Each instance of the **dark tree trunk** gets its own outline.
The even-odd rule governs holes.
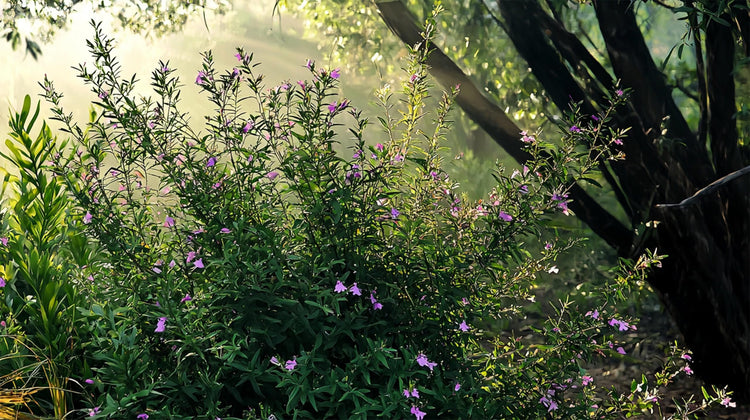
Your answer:
[[[624,256],[635,257],[649,247],[669,256],[649,279],[693,352],[695,372],[711,383],[731,385],[737,400],[750,401],[750,168],[739,147],[735,117],[734,56],[737,46],[731,28],[712,21],[705,28],[705,55],[698,60],[700,124],[697,134],[692,131],[676,106],[666,80],[653,61],[634,16],[632,0],[594,0],[594,6],[610,60],[612,75],[588,53],[582,43],[536,1],[497,0],[504,30],[559,109],[567,111],[571,101],[583,101],[583,112],[594,113],[603,105],[604,91],[613,89],[615,78],[633,91],[630,107],[619,112],[614,123],[632,129],[625,144],[626,160],[602,169],[634,227],[653,219],[661,221],[655,234],[645,241],[611,215],[578,185],[572,192],[576,215]],[[494,104],[481,93],[460,68],[432,44],[433,52],[428,60],[432,73],[444,87],[462,84],[457,104],[519,163],[527,159],[518,140],[520,129]],[[413,45],[422,41],[418,25],[399,0],[376,2],[384,21],[405,44]],[[740,37],[748,39],[748,11],[742,11],[737,18]],[[696,51],[701,54],[701,31],[696,31]]]

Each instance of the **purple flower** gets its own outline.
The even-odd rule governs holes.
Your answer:
[[[147,420],[149,418],[148,414],[144,413],[140,414],[136,417],[139,420]]]
[[[279,365],[279,361],[275,356],[270,359],[270,362],[275,365]]]
[[[623,143],[624,142],[620,139],[614,139],[613,142],[618,145],[622,145]]]
[[[188,294],[187,294],[180,300],[180,304],[181,303],[187,302],[192,300],[192,297]]]
[[[338,293],[342,293],[346,291],[347,289],[347,288],[341,281],[337,281],[336,286],[335,284],[334,292]]]
[[[104,99],[108,96],[108,92],[105,90],[104,90],[100,92],[98,96],[100,99]]]
[[[589,311],[584,315],[594,319],[598,319],[599,318],[599,314],[598,310],[593,310],[595,311]]]
[[[211,167],[215,166],[215,165],[217,161],[215,157],[211,157],[207,160],[206,167]]]
[[[330,76],[334,79],[338,79],[340,76],[340,70],[337,68],[330,72]]]
[[[243,56],[239,51],[235,56],[236,57],[238,61],[242,61],[244,57]]]
[[[355,282],[349,289],[351,294],[352,294],[356,296],[361,296],[361,291],[358,287],[357,283]]]
[[[0,240],[0,244],[1,242],[3,246],[7,247],[8,245],[8,238],[6,237],[1,237]]]
[[[617,347],[616,351],[620,354],[625,355],[626,353],[626,351],[622,348],[624,347]]]
[[[334,113],[337,109],[338,108],[338,104],[337,101],[335,101],[333,102],[327,106],[327,108],[330,113]]]
[[[89,410],[89,417],[93,417],[97,415],[99,412],[101,407],[97,406]]]
[[[199,71],[195,81],[195,83],[199,85],[205,82],[206,73],[203,71]]]
[[[385,149],[384,148],[383,144],[379,143],[376,144],[376,149],[380,152],[381,152]]]
[[[415,415],[416,420],[423,420],[426,414],[426,413],[421,411],[418,407],[414,406],[412,406],[411,411],[410,409],[411,414]]]
[[[231,233],[231,230],[225,227],[225,228],[220,229],[220,233],[226,234]]]
[[[465,320],[464,320],[460,323],[459,328],[460,330],[464,332],[465,332],[469,331],[470,327],[467,324]]]
[[[417,388],[413,388],[410,393],[411,397],[417,398],[418,399],[420,398],[419,391],[418,392]]]
[[[194,267],[200,269],[204,268],[204,264],[201,257],[194,262]]]
[[[507,222],[509,222],[513,220],[513,217],[510,215],[502,211],[500,211],[499,214],[499,218]]]
[[[91,223],[93,217],[90,212],[87,211],[86,215],[83,218],[83,222],[84,224],[88,224]],[[6,241],[7,243],[7,238]]]
[[[396,208],[392,208],[390,212],[391,216],[392,219],[396,219],[399,217],[400,213]]]
[[[287,360],[284,367],[285,369],[290,371],[294,370],[297,364],[296,360]]]
[[[242,129],[243,134],[244,133],[248,133],[250,129],[252,129],[254,126],[254,122],[252,121],[248,121]]]
[[[157,268],[156,266],[152,268],[152,271],[158,274],[162,273],[162,271],[158,266]]]
[[[88,384],[94,384],[94,380],[90,378],[89,378],[84,381],[84,382]]]
[[[273,181],[279,174],[277,172],[273,171],[271,171],[265,176],[269,179]]]
[[[381,310],[383,309],[383,305],[379,302],[375,302],[373,305],[373,309],[376,310]]]
[[[310,68],[314,65],[314,61],[313,61],[309,59],[306,60],[306,65],[304,66],[308,69],[312,69]]]
[[[585,386],[586,386],[593,382],[593,378],[590,376],[584,375],[582,378],[582,385]]]
[[[574,125],[572,126],[571,126],[569,130],[570,132],[579,133],[581,132],[581,129],[578,127]]]
[[[437,366],[437,363],[429,361],[425,354],[421,353],[417,356],[416,360],[419,365],[420,366],[424,367],[428,367],[432,372],[435,366]]]
[[[0,287],[4,287],[6,286],[6,282],[4,278],[1,275],[0,278]]]
[[[532,136],[528,135],[527,131],[523,131],[520,133],[522,136],[521,140],[526,143],[533,143],[535,140],[536,139]]]
[[[693,374],[694,373],[692,369],[688,366],[685,366],[682,370],[689,376]]]
[[[166,325],[167,317],[160,317],[157,323],[157,325],[155,329],[155,332],[160,333],[165,331]]]
[[[164,226],[167,227],[172,227],[175,225],[175,221],[172,217],[168,216],[165,219]]]
[[[460,390],[461,388],[461,384],[458,382],[457,381],[454,387],[454,392],[456,392]]]
[[[620,89],[617,89],[615,92],[617,96],[621,96],[625,93]]]
[[[680,357],[683,359],[689,361],[693,360],[692,359],[691,355],[687,354],[684,354]]]
[[[591,115],[592,120],[597,121],[601,120],[595,115]]]

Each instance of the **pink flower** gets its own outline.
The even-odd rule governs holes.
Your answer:
[[[594,319],[598,319],[599,318],[599,314],[598,310],[594,310],[592,313],[592,311],[588,311],[585,315],[586,316],[588,316]]]
[[[278,175],[278,173],[274,171],[271,171],[265,176],[269,179],[273,181]]]
[[[200,269],[204,268],[204,264],[201,257],[194,262],[194,267]]]
[[[620,354],[625,355],[626,353],[626,351],[622,348],[624,347],[617,347],[616,351]]]
[[[215,165],[217,161],[215,157],[210,157],[207,162],[206,165],[206,167],[211,167],[215,166]]]
[[[615,92],[617,96],[621,96],[625,93],[620,89],[617,89]]]
[[[465,320],[464,320],[460,323],[459,328],[460,330],[464,332],[465,332],[469,331],[470,327],[467,324]]]
[[[590,376],[584,375],[582,378],[582,385],[585,386],[586,386],[593,382],[593,378]]]
[[[284,367],[285,369],[290,371],[294,370],[297,364],[296,360],[287,360]]]
[[[330,76],[334,79],[338,79],[340,76],[340,70],[337,68],[330,72]]]
[[[157,323],[157,325],[155,331],[155,332],[160,333],[165,331],[166,325],[167,317],[160,317]]]
[[[83,223],[86,224],[90,224],[92,220],[92,216],[93,217],[90,212],[87,211],[86,215],[83,218]],[[7,240],[6,241],[7,243]]]
[[[461,388],[461,384],[458,382],[457,381],[454,387],[454,392],[458,392]]]
[[[167,227],[172,227],[175,225],[175,221],[172,217],[168,216],[165,219],[164,226]]]
[[[728,408],[730,407],[734,408],[736,407],[736,403],[731,401],[731,398],[729,397],[725,397],[720,403],[720,404]]]
[[[244,57],[243,56],[242,54],[238,52],[235,56],[236,57],[238,61],[242,61]]]
[[[162,273],[162,270],[158,267],[154,267],[153,266],[152,271],[158,274]]]
[[[231,233],[231,230],[227,228],[222,228],[221,230],[220,228],[220,233],[225,233],[223,234]]]
[[[180,303],[182,303],[187,302],[192,300],[192,297],[188,294],[187,294],[181,299]]]
[[[197,255],[195,251],[189,251],[186,259],[186,263],[189,263],[195,259]]]
[[[690,354],[684,354],[680,357],[685,360],[690,361],[692,360],[692,358]]]
[[[6,282],[4,278],[1,275],[0,278],[0,287],[4,287],[6,286]]]
[[[94,380],[90,378],[89,378],[84,381],[84,382],[88,384],[94,384]]]
[[[689,376],[693,374],[694,373],[692,369],[688,366],[685,366],[682,370]]]
[[[419,366],[426,367],[427,367],[432,371],[437,365],[438,364],[434,362],[430,362],[426,356],[422,353],[421,353],[417,356],[416,360]]]
[[[337,281],[336,286],[335,284],[334,292],[338,293],[342,293],[346,291],[347,289],[347,288],[341,281]]]
[[[8,245],[8,238],[6,237],[1,237],[0,239],[0,243],[2,243],[2,245],[7,247]]]
[[[385,149],[384,148],[383,144],[379,143],[376,144],[376,149],[380,152],[381,152]]]
[[[499,214],[499,218],[507,222],[509,222],[513,220],[513,217],[510,215],[502,211],[500,211]]]
[[[242,128],[242,132],[244,133],[248,133],[250,129],[251,129],[255,126],[254,125],[253,121],[248,121],[244,127]]]
[[[93,417],[97,415],[99,413],[100,409],[100,407],[98,406],[96,407],[95,407],[90,410],[89,411],[89,417]]]

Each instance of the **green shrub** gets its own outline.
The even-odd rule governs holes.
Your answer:
[[[82,128],[61,108],[61,96],[47,79],[43,85],[54,114],[73,139],[73,150],[54,159],[55,172],[78,202],[80,220],[107,255],[83,270],[88,305],[80,305],[82,345],[94,377],[86,377],[85,413],[104,418],[268,418],[395,418],[433,416],[452,418],[569,418],[612,413],[613,407],[602,404],[581,364],[596,354],[620,356],[613,335],[633,324],[612,311],[609,302],[659,257],[645,258],[639,270],[608,284],[591,308],[582,309],[564,301],[555,306],[557,315],[543,326],[534,326],[527,337],[491,337],[481,326],[515,317],[533,297],[534,278],[541,271],[555,272],[554,260],[569,244],[551,243],[535,254],[523,242],[542,235],[546,216],[567,210],[566,184],[585,177],[600,156],[578,146],[581,141],[596,141],[603,155],[623,133],[601,130],[606,114],[598,122],[574,115],[559,147],[542,141],[539,135],[520,134],[535,157],[527,166],[508,175],[501,167],[496,174],[497,186],[484,201],[470,202],[442,168],[439,149],[457,87],[437,101],[432,121],[428,122],[426,49],[414,47],[398,102],[387,85],[377,93],[384,110],[382,138],[367,141],[363,134],[367,121],[353,105],[336,94],[339,72],[307,63],[312,79],[266,88],[253,69],[252,56],[239,48],[236,69],[218,72],[209,51],[195,80],[215,109],[205,120],[205,131],[197,132],[179,108],[180,81],[165,62],[151,74],[156,99],[135,96],[135,78],[122,80],[111,42],[98,27],[92,43],[93,67],[79,66],[80,75],[98,98],[92,120]],[[617,407],[652,408],[656,400],[634,392],[631,401]],[[347,118],[350,137],[342,143],[339,128]],[[623,99],[613,94],[612,108]]]

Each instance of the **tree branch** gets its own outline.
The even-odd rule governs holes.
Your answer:
[[[658,204],[654,206],[658,209],[665,209],[679,207],[681,208],[696,204],[703,198],[711,194],[738,178],[750,174],[750,165],[733,172],[718,179],[707,186],[701,189],[691,196],[678,203],[666,204]]]

